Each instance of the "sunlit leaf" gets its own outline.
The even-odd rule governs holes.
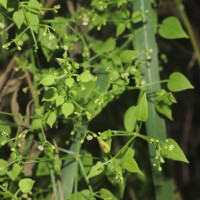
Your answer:
[[[182,150],[176,142],[176,141],[171,138],[168,138],[165,142],[165,143],[162,147],[161,152],[162,156],[166,158],[178,161],[180,161],[184,162],[189,163],[189,162],[185,156]]]
[[[113,38],[108,38],[105,42],[101,48],[105,51],[103,52],[109,52],[114,50],[116,46],[116,40]]]
[[[30,9],[34,9],[40,11],[42,7],[42,4],[40,3],[36,0],[29,0],[28,5],[30,8]]]
[[[55,79],[54,75],[50,74],[46,75],[45,78],[44,76],[40,82],[42,85],[47,86],[54,84],[55,80]]]
[[[188,38],[188,36],[183,29],[179,20],[177,19],[179,18],[173,17],[169,17],[165,19],[164,19],[162,23],[159,28],[159,32],[160,36],[161,36],[166,39],[175,39],[184,38]]]
[[[65,81],[65,83],[70,89],[72,87],[74,83],[74,79],[70,77],[71,78],[67,78]]]
[[[42,119],[34,119],[32,122],[31,128],[32,127],[33,129],[37,129],[42,127],[43,123]]]
[[[103,189],[100,189],[100,194],[102,199],[103,197],[103,200],[109,200],[107,199],[112,200],[117,200],[117,199],[110,191],[105,188],[101,188]]]
[[[21,171],[21,168],[19,164],[18,163],[14,163],[12,167],[12,170],[8,172],[8,174],[11,180],[13,180],[13,181],[17,178]]]
[[[35,182],[35,181],[29,178],[23,178],[25,179],[21,179],[18,185],[20,189],[22,192],[23,193],[29,193],[32,189]]]
[[[132,22],[134,23],[138,23],[143,21],[143,15],[142,11],[135,11],[132,15]]]
[[[171,74],[169,78],[168,84],[167,85],[168,89],[172,91],[173,92],[177,92],[182,91],[188,89],[192,89],[194,88],[192,84],[189,81],[182,73],[178,72],[175,72]]]
[[[136,107],[134,106],[130,106],[132,107],[129,107],[126,111],[124,115],[124,126],[127,132],[128,131],[133,131],[135,128],[137,119],[136,121],[136,115],[135,110],[136,112]]]
[[[13,20],[16,25],[17,25],[17,26],[19,30],[24,22],[24,15],[23,10],[18,10],[20,11],[15,11],[13,14]]]
[[[122,157],[122,168],[128,171],[133,173],[137,173],[141,175],[143,175],[143,174],[139,168],[136,161],[135,161],[134,157],[134,153],[135,153],[133,149],[132,148],[128,148],[124,153]]]
[[[53,124],[56,122],[57,116],[56,112],[54,111],[50,112],[50,113],[46,121],[46,122],[52,129]]]
[[[102,173],[104,169],[104,166],[102,162],[98,161],[96,164],[96,165],[93,166],[90,171],[87,177],[87,178],[91,178],[98,175]]]
[[[31,29],[36,33],[38,33],[39,23],[39,16],[38,15],[31,12],[26,12],[27,23],[29,23],[26,25],[30,26]]]
[[[94,76],[88,71],[87,71],[83,72],[83,73],[79,75],[78,80],[82,82],[88,82],[94,80]]]
[[[7,8],[7,4],[8,0],[0,0],[0,4],[5,8]]]
[[[62,96],[58,96],[56,99],[56,105],[57,107],[61,105],[65,102],[65,98]]]
[[[0,176],[2,176],[6,174],[8,170],[8,162],[6,160],[2,159],[0,159]]]
[[[140,100],[137,106],[136,107],[135,114],[136,112],[136,119],[139,121],[146,121],[148,117],[148,108],[146,94],[145,92],[144,94]]]
[[[136,54],[136,51],[132,50],[125,50],[123,51],[122,51],[119,57],[120,57],[121,61],[125,63],[129,63],[132,62]]]
[[[116,31],[116,35],[117,37],[121,35],[124,31],[126,27],[124,23],[119,23],[117,26]]]
[[[66,118],[74,112],[74,105],[71,103],[65,103],[61,106],[61,110],[64,115]]]

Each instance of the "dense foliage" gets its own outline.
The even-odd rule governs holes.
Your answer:
[[[150,105],[155,108],[159,118],[173,119],[171,105],[177,102],[173,94],[193,87],[187,78],[181,72],[174,72],[165,80],[146,79],[159,70],[156,44],[149,46],[150,42],[155,40],[155,34],[164,40],[185,38],[189,37],[182,27],[178,18],[174,16],[167,17],[158,24],[158,15],[152,8],[157,4],[144,1],[120,0],[97,0],[78,2],[68,1],[58,4],[40,0],[16,1],[0,0],[0,30],[2,47],[1,52],[1,63],[4,67],[0,80],[1,97],[0,144],[1,151],[0,166],[0,194],[3,199],[94,199],[117,199],[132,198],[131,193],[127,195],[125,192],[129,187],[127,182],[131,179],[143,185],[149,184],[148,179],[147,165],[139,166],[143,161],[136,147],[138,142],[146,147],[141,141],[146,141],[155,150],[152,166],[153,170],[161,172],[166,159],[188,162],[183,152],[175,140],[171,138],[160,140],[157,136],[153,137],[144,134],[143,124],[150,119],[155,119],[150,110]],[[114,126],[104,130],[93,122],[99,117],[110,118],[115,122],[115,115],[107,116],[102,114],[103,108],[108,107],[126,92],[132,93],[134,98],[129,107],[125,106],[124,116],[122,120],[124,127]],[[151,69],[151,65],[154,58],[157,62],[157,71]],[[138,198],[146,198],[142,192],[137,192]],[[144,28],[138,37],[137,32],[140,28]],[[157,129],[159,124],[150,123]],[[145,9],[147,5],[150,5],[149,9]],[[144,40],[140,38],[143,33]],[[165,60],[165,54],[161,58]]]

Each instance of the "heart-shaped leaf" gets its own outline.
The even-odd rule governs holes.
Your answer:
[[[91,178],[98,175],[103,172],[104,168],[104,166],[102,162],[98,161],[96,164],[96,165],[93,166],[90,171],[87,177],[87,178]]]
[[[179,21],[176,17],[169,17],[165,19],[164,19],[162,23],[159,28],[159,32],[160,36],[161,36],[166,39],[175,39],[184,38],[188,38],[188,36],[183,29],[180,22]]]
[[[178,72],[175,72],[171,74],[169,78],[168,84],[167,85],[168,89],[172,91],[173,92],[177,92],[182,91],[187,89],[191,89],[194,88],[192,84],[189,81],[182,73]]]
[[[20,29],[24,21],[24,15],[23,10],[18,10],[20,11],[15,11],[13,14],[13,20],[16,25],[17,25],[18,29]]]
[[[23,194],[24,193],[29,193],[32,189],[35,182],[35,181],[29,178],[23,178],[25,179],[21,179],[18,185],[19,185],[19,187]]]
[[[49,101],[50,102],[55,100],[58,96],[58,92],[56,88],[55,87],[51,87],[47,89],[44,94],[42,101]]]
[[[189,163],[189,162],[185,156],[182,150],[177,143],[173,139],[169,138],[168,138],[162,148],[161,151],[162,156],[166,158],[178,161],[180,161],[184,162]]]
[[[74,112],[74,105],[71,103],[64,103],[61,108],[62,113],[64,114],[66,118]]]
[[[52,85],[54,83],[55,79],[53,74],[49,74],[45,76],[45,78],[44,76],[40,82],[42,85],[47,86]]]

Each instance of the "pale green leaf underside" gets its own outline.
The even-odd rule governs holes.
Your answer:
[[[136,115],[136,119],[139,121],[146,121],[148,117],[148,108],[146,94],[145,92],[144,94],[140,100],[137,106],[136,107],[136,112],[135,110]]]
[[[136,113],[135,115],[136,107],[134,106],[132,106],[128,108],[125,113],[124,118],[124,126],[126,130],[127,131],[131,132],[132,131],[135,129],[136,123]]]

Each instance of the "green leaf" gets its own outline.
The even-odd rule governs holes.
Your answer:
[[[125,130],[131,132],[135,129],[137,119],[136,121],[136,115],[135,111],[136,113],[136,107],[134,106],[132,106],[128,108],[125,113],[124,118],[124,124]]]
[[[103,43],[103,47],[101,47],[104,51],[105,52],[109,52],[114,50],[116,46],[116,40],[113,38],[108,38],[104,44]]]
[[[132,62],[136,54],[136,51],[132,50],[125,50],[123,51],[122,51],[119,57],[120,57],[121,61],[125,63],[129,63]]]
[[[74,83],[74,79],[70,77],[71,78],[67,78],[65,81],[65,83],[70,89],[72,87]]]
[[[65,102],[65,98],[62,96],[58,96],[56,99],[56,105],[57,107],[61,105]]]
[[[46,121],[46,122],[52,129],[53,124],[56,122],[57,116],[56,111],[53,111],[52,113],[51,111]]]
[[[8,162],[6,160],[2,159],[0,159],[0,176],[2,176],[6,174],[8,170]]]
[[[66,118],[74,112],[74,105],[71,103],[65,103],[61,106],[61,110],[64,115]]]
[[[104,200],[117,200],[117,198],[108,190],[104,188],[103,188],[101,189],[100,190],[100,194],[103,199]]]
[[[28,26],[30,26],[31,29],[36,33],[38,33],[39,25],[39,16],[36,14],[30,12],[26,12],[26,14]]]
[[[53,84],[54,84],[55,80],[54,75],[50,74],[49,74],[42,78],[42,80],[40,82],[41,84],[45,86],[49,86]]]
[[[83,72],[83,73],[79,75],[78,80],[82,82],[88,82],[94,80],[94,76],[88,71],[87,71]]]
[[[139,168],[137,164],[137,163],[134,158],[131,158],[127,159],[123,159],[122,164],[123,168],[130,172],[135,173],[139,173],[137,174],[143,175],[143,174]]]
[[[58,45],[56,36],[52,33],[46,33],[46,30],[43,28],[38,29],[40,30],[39,32],[40,38],[39,40],[41,44],[42,48],[42,50],[48,62],[52,58],[53,54],[56,49]]]
[[[138,23],[143,21],[143,18],[142,11],[135,11],[132,15],[132,22],[134,23]]]
[[[122,168],[126,169],[128,171],[133,173],[137,173],[141,175],[143,175],[143,174],[139,168],[137,164],[137,163],[133,157],[134,155],[134,150],[132,148],[128,148],[125,152],[122,158]]]
[[[19,30],[24,22],[24,15],[23,10],[18,10],[20,11],[15,11],[13,14],[13,20],[16,25],[17,25],[17,26]]]
[[[155,107],[157,111],[168,118],[168,119],[173,120],[172,115],[171,105],[174,103],[176,103],[176,101],[174,97],[171,92],[166,92],[166,91],[162,89],[157,95],[155,99]]]
[[[40,11],[42,7],[42,3],[41,5],[37,0],[29,0],[28,5],[28,6],[30,9],[34,9]]]
[[[159,32],[160,36],[161,36],[166,39],[175,39],[184,38],[188,38],[188,36],[183,29],[179,20],[177,19],[179,18],[173,17],[169,17],[165,19],[164,19],[162,23],[159,28]]]
[[[182,73],[178,72],[175,72],[171,74],[169,78],[169,80],[167,86],[170,91],[175,92],[184,91],[182,90],[190,89],[194,88],[192,84],[189,81]]]
[[[18,185],[20,189],[22,192],[23,193],[29,193],[32,189],[35,182],[35,181],[29,178],[25,178],[21,180],[20,181]]]
[[[104,166],[102,162],[98,161],[96,164],[96,165],[93,166],[90,171],[87,177],[88,179],[98,175],[102,173],[104,169]]]
[[[99,40],[95,41],[94,43],[92,43],[91,47],[94,52],[98,54],[102,54],[103,52],[102,45],[103,47],[103,41]]]
[[[42,127],[43,123],[44,122],[40,119],[34,119],[32,122],[31,128],[32,127],[34,129],[38,129]]]
[[[107,141],[105,142],[109,144],[109,146],[111,146],[112,138],[112,134],[111,130],[106,130],[108,131],[105,131],[100,134],[100,138],[105,141]]]
[[[135,113],[136,115],[136,119],[139,121],[146,121],[148,117],[148,108],[146,94],[145,92],[144,94],[140,100],[137,106],[136,107]]]
[[[91,192],[88,190],[83,190],[80,192],[72,194],[68,200],[96,200],[93,196]]]
[[[56,100],[56,99],[58,96],[58,92],[56,88],[55,87],[51,87],[47,89],[44,94],[42,101],[45,101],[50,102]]]
[[[4,121],[0,120],[0,132],[4,132],[3,131],[7,133],[8,133],[8,136],[11,132],[11,126],[7,125],[4,124]]]
[[[121,35],[125,30],[126,27],[124,23],[119,23],[117,26],[116,31],[116,35],[117,37]]]
[[[39,162],[36,173],[36,176],[42,176],[49,175],[49,168],[47,162]]]
[[[171,138],[168,138],[165,142],[165,143],[162,147],[161,152],[162,156],[166,158],[178,161],[180,161],[184,162],[189,163],[189,162],[185,156],[182,150],[176,142],[176,141]]]
[[[0,4],[6,9],[7,9],[7,4],[8,0],[0,0]]]
[[[80,155],[82,155],[82,159],[81,160],[85,170],[86,175],[90,170],[93,164],[93,158],[92,154],[85,151]]]
[[[18,163],[14,163],[12,167],[12,170],[7,173],[10,178],[10,179],[14,181],[18,176],[20,174],[21,168],[19,164]]]

